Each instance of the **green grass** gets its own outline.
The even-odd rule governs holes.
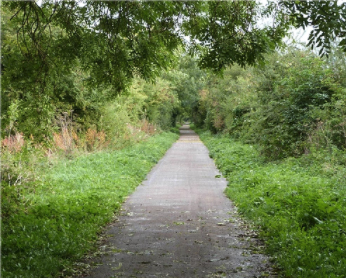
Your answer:
[[[164,154],[174,141],[178,138],[178,134],[168,133],[162,133],[127,149],[111,152],[101,152],[62,162],[46,173],[41,183],[32,185],[35,191],[26,196],[27,203],[25,210],[19,209],[7,217],[2,226],[2,277],[57,277],[62,270],[71,268],[72,263],[80,258],[93,247],[100,231],[112,218],[114,214],[120,207],[125,197],[129,195]]]
[[[346,170],[344,166],[336,164],[334,160],[335,156],[324,154],[310,154],[299,159],[291,158],[277,162],[265,162],[256,147],[236,142],[225,136],[214,136],[206,132],[200,134],[202,139],[207,146],[218,167],[226,177],[229,182],[226,192],[227,196],[234,201],[243,215],[254,222],[259,229],[261,237],[266,240],[268,253],[273,256],[284,277],[311,277],[315,278],[338,277],[345,277],[346,266]]]

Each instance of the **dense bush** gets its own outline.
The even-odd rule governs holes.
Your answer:
[[[289,53],[280,60],[280,70],[276,70],[275,67],[267,69],[270,72],[279,73],[279,76],[275,77],[271,90],[261,82],[258,88],[259,107],[256,108],[256,111],[248,118],[252,119],[253,124],[249,131],[253,133],[252,137],[255,142],[263,146],[263,151],[267,157],[277,158],[298,155],[308,151],[309,148],[307,140],[319,119],[317,114],[325,109],[326,104],[331,104],[333,98],[341,89],[333,78],[333,74],[331,70],[327,68],[324,62],[310,54],[302,52],[300,53]],[[315,114],[310,112],[315,111]]]
[[[223,73],[223,77],[213,75],[209,75],[207,79],[207,83],[204,89],[200,93],[199,107],[194,112],[193,119],[197,126],[205,126],[213,132],[224,131],[231,133],[235,136],[239,136],[244,120],[243,116],[250,111],[256,104],[256,97],[252,70],[247,71],[236,65],[231,68],[229,68]]]
[[[346,109],[345,94],[346,89],[342,84],[340,77],[345,72],[332,70],[327,61],[322,60],[311,52],[289,49],[283,53],[271,54],[268,58],[267,64],[261,68],[242,69],[238,67],[231,68],[225,72],[223,80],[216,76],[210,76],[207,87],[201,94],[199,109],[195,124],[204,125],[213,132],[222,131],[229,133],[233,138],[240,138],[246,142],[259,144],[264,155],[271,159],[276,159],[291,156],[297,156],[309,152],[311,148],[322,148],[334,145],[341,149],[345,148],[345,122],[344,118]]]

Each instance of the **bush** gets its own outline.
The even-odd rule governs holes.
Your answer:
[[[345,119],[346,112],[345,89],[340,83],[339,73],[332,70],[326,62],[308,51],[288,49],[283,53],[275,53],[267,56],[267,65],[260,68],[241,69],[237,65],[225,71],[223,80],[218,76],[210,76],[206,89],[201,94],[200,103],[195,118],[197,126],[203,125],[214,133],[219,132],[227,132],[233,137],[248,143],[254,143],[261,146],[261,152],[269,159],[274,160],[291,156],[297,157],[309,152],[311,148],[324,148],[334,145],[341,149],[345,147]]]

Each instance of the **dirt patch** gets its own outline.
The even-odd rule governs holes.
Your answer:
[[[146,181],[131,195],[125,203],[118,221],[111,225],[106,233],[109,237],[101,248],[104,254],[93,262],[98,265],[85,277],[94,278],[117,277],[257,277],[272,277],[267,257],[259,252],[263,247],[257,239],[256,235],[239,217],[234,206],[223,193],[227,183],[217,170],[213,161],[209,157],[207,149],[199,139],[198,135],[186,126],[182,126],[181,131],[181,137],[171,148],[149,174]]]

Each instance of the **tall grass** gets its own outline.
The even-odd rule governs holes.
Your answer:
[[[10,203],[17,199],[11,195],[17,195],[12,186],[4,186],[3,205],[12,209],[4,215],[2,230],[2,277],[56,277],[63,272],[65,276],[73,274],[71,271],[73,262],[81,258],[93,245],[102,227],[111,220],[113,215],[119,208],[122,202],[144,178],[151,168],[157,162],[176,139],[178,135],[171,133],[161,133],[131,147],[116,151],[108,152],[101,151],[96,153],[77,157],[72,160],[63,160],[53,167],[46,170],[42,177],[37,177],[28,188],[21,188],[20,196],[25,196],[25,203],[22,199],[17,200],[17,204]]]
[[[243,215],[254,222],[260,230],[260,234],[267,244],[267,250],[276,260],[278,267],[282,269],[282,275],[286,277],[309,277],[313,278],[340,277],[345,277],[346,266],[346,170],[343,164],[345,154],[335,149],[334,152],[317,152],[306,155],[298,159],[290,158],[276,162],[266,163],[255,146],[247,145],[234,141],[226,136],[213,136],[209,133],[202,133],[201,138],[210,150],[210,155],[214,158],[217,165],[229,182],[226,192],[227,196],[234,201]]]

